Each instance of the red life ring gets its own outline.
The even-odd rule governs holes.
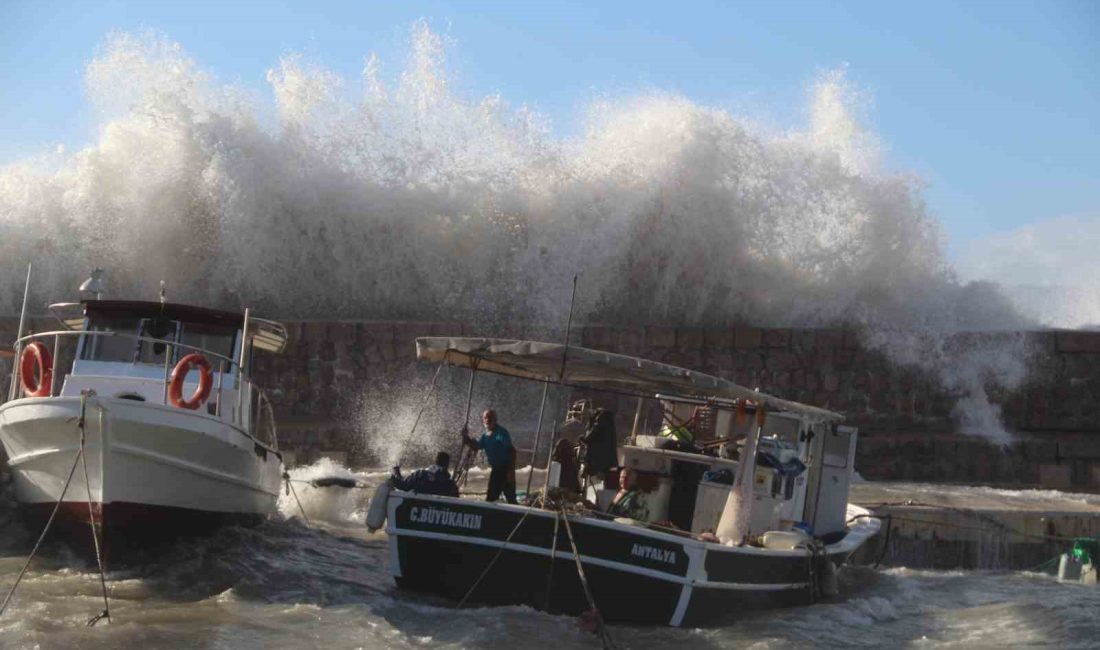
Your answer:
[[[22,352],[20,362],[20,380],[25,395],[29,397],[47,397],[51,395],[52,389],[52,368],[53,362],[51,353],[42,342],[34,341],[27,345]],[[36,368],[38,378],[36,383],[35,374]]]
[[[168,396],[170,402],[174,407],[195,410],[208,398],[212,387],[212,371],[209,362],[200,353],[192,353],[185,356],[180,360],[171,373]],[[193,366],[198,366],[200,373],[199,386],[188,400],[182,399],[183,382]]]

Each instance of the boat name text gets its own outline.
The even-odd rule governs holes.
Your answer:
[[[482,525],[482,515],[463,513],[440,509],[424,507],[413,507],[410,511],[409,519],[413,522],[463,528],[474,530],[480,530]]]
[[[672,564],[676,564],[676,552],[673,551],[635,543],[632,548],[631,553],[634,556],[640,557]]]

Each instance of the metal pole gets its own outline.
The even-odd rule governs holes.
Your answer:
[[[172,345],[166,343],[165,353],[164,372],[163,405],[168,405],[169,379],[169,373],[170,361],[172,357]]]
[[[555,419],[553,423],[551,439],[550,440],[550,452],[548,456],[544,481],[544,485],[542,493],[543,501],[543,507],[546,508],[546,497],[549,485],[550,474],[552,459],[553,449],[557,436],[557,420]]]
[[[472,396],[477,367],[477,359],[472,362],[470,378],[468,384],[468,393],[465,408],[464,425],[464,429],[468,431],[469,416],[472,403]],[[458,483],[465,471],[464,454],[466,453],[465,440],[465,435],[460,445],[460,449],[455,459],[455,470],[452,477],[456,484]]]
[[[558,385],[558,404],[559,410],[561,405],[561,396],[567,357],[573,312],[575,301],[577,282],[578,277],[575,273],[573,280],[571,299],[566,329],[563,346],[561,363],[559,368]],[[543,503],[545,507],[551,467],[553,450],[557,436],[557,421],[555,417],[549,449],[550,449],[547,461],[543,493]]]
[[[24,345],[19,341],[24,337],[30,284],[32,268],[32,263],[28,263],[24,294],[18,330],[14,349],[12,381],[9,391],[9,399],[14,399],[16,394],[18,384],[21,352]]]
[[[243,395],[245,387],[246,350],[248,346],[248,340],[250,320],[250,309],[246,308],[244,314],[240,352],[238,363],[238,390],[236,412],[236,416],[239,418],[241,426],[244,426],[243,419]]]
[[[525,494],[529,497],[532,480],[538,452],[545,407],[550,384],[548,378],[544,378],[544,389],[541,401],[535,439],[533,445],[528,480],[525,490]]]
[[[56,384],[57,382],[60,352],[60,335],[55,335],[53,360],[52,361],[51,377],[50,396],[54,396],[56,392]]]
[[[224,358],[220,362],[217,391],[217,401],[215,407],[215,416],[220,418],[221,414],[222,394],[224,377],[226,370],[226,364]]]
[[[631,438],[637,438],[639,423],[643,409],[644,399],[643,397],[639,396],[632,428]]]

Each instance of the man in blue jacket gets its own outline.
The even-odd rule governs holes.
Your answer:
[[[465,426],[462,431],[464,443],[475,449],[484,450],[491,468],[486,501],[495,502],[503,491],[508,503],[517,504],[514,470],[515,450],[509,432],[497,423],[497,416],[494,410],[488,409],[483,414],[484,431],[478,440],[471,438]]]

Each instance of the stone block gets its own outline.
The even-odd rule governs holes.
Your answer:
[[[765,368],[771,371],[782,372],[794,370],[800,368],[801,364],[797,356],[793,352],[786,350],[776,350],[769,353],[765,356]]]
[[[302,339],[308,345],[315,346],[328,339],[329,323],[313,321],[302,323]]]
[[[746,326],[737,326],[734,331],[735,348],[758,348],[762,346],[763,332],[758,328]]]
[[[1067,490],[1072,489],[1072,469],[1070,465],[1056,464],[1048,464],[1039,465],[1039,475],[1040,487],[1044,489]]]
[[[361,340],[364,344],[392,344],[394,340],[394,326],[392,323],[370,322],[365,322],[358,325],[359,333]]]
[[[443,337],[462,337],[464,329],[462,323],[444,322],[434,322],[430,324],[430,329],[432,336]]]
[[[784,348],[789,346],[791,341],[791,330],[787,329],[768,329],[763,331],[762,342],[764,347],[773,348]]]
[[[731,328],[713,328],[705,330],[704,335],[704,345],[709,348],[717,348],[722,349],[734,347],[734,330]]]
[[[599,325],[584,326],[581,336],[582,346],[600,350],[607,350],[611,342],[611,334],[608,327]]]
[[[815,347],[816,334],[815,330],[801,329],[792,330],[791,339],[791,346],[795,348],[806,349],[810,349]]]
[[[819,349],[828,349],[839,348],[843,346],[844,338],[844,332],[840,330],[820,330],[816,332],[815,341],[815,346]]]
[[[1100,332],[1070,331],[1062,331],[1056,333],[1056,351],[1062,353],[1100,353]]]
[[[614,342],[617,349],[629,354],[635,354],[640,351],[644,344],[644,328],[638,327],[619,327],[614,329]]]
[[[698,348],[703,346],[704,342],[704,330],[695,328],[676,328],[676,346],[682,348]]]
[[[648,347],[663,347],[661,348],[674,347],[676,344],[676,332],[675,328],[669,327],[644,327],[644,345]]]

